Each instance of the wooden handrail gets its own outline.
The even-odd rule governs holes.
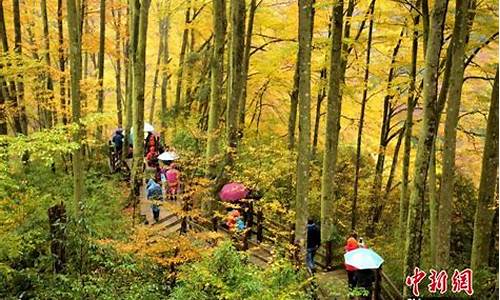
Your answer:
[[[403,296],[399,290],[389,277],[388,277],[384,271],[382,271],[380,272],[382,281],[380,282],[388,284],[387,285],[387,287],[385,289],[391,297],[392,299],[396,299],[400,300],[403,299]],[[384,288],[383,284],[382,287]]]

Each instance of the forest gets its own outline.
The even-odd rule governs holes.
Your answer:
[[[31,0],[0,0],[0,299],[410,299],[433,297],[487,299],[499,298],[499,212],[498,203],[499,107],[498,64],[499,0]]]

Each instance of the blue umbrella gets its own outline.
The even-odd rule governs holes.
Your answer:
[[[360,248],[348,252],[344,254],[345,264],[352,266],[358,269],[378,269],[384,261],[376,252],[370,249]]]

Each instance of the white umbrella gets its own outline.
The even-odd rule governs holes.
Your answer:
[[[145,122],[144,125],[144,130],[142,131],[147,132],[152,132],[154,131],[154,127],[150,124]],[[133,128],[135,127],[131,127],[131,133],[133,133]]]
[[[154,131],[154,127],[150,124],[145,122],[144,125],[144,132],[152,132]]]
[[[177,159],[180,157],[174,152],[164,152],[158,156],[158,159],[164,161],[172,161]]]
[[[145,122],[144,125],[144,140],[147,136],[148,131],[149,132],[153,132],[154,131],[154,127],[150,124]],[[133,135],[133,127],[131,127],[129,137],[132,143],[133,143],[134,136]]]
[[[360,248],[348,252],[344,254],[345,263],[354,267],[358,269],[378,269],[384,261],[382,257],[380,257],[377,253],[370,249]]]

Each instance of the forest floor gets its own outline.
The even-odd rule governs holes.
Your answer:
[[[346,282],[347,275],[344,269],[338,269],[333,271],[327,272],[319,272],[315,275],[316,277],[316,281],[320,290],[319,295],[320,299],[348,299],[347,294],[348,296],[347,280]]]

